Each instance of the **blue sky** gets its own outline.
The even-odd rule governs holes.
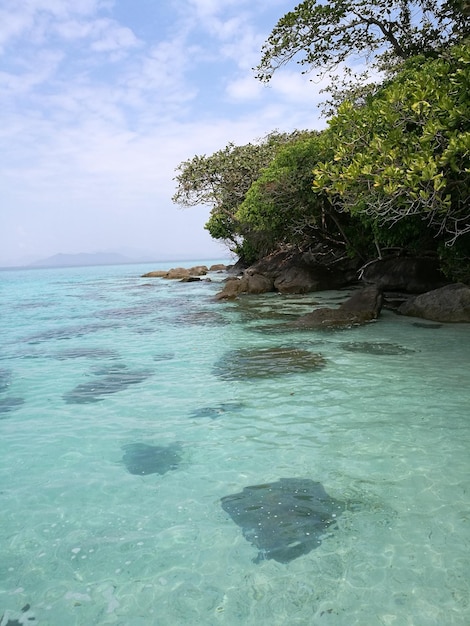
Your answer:
[[[252,68],[259,62],[261,45],[278,19],[298,3],[278,0],[53,0],[0,0],[0,108],[2,115],[0,135],[0,265],[20,264],[59,253],[115,251],[161,259],[224,257],[225,249],[203,229],[210,209],[203,207],[181,210],[173,204],[175,166],[197,154],[210,154],[231,142],[243,144],[266,135],[269,131],[324,127],[325,123],[318,111],[320,85],[309,80],[293,65],[280,71],[266,88],[255,79]]]

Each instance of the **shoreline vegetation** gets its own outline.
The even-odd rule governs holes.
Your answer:
[[[298,62],[304,72],[328,73],[331,79],[324,111],[329,121],[325,131],[299,130],[289,133],[275,132],[244,146],[231,143],[211,155],[197,155],[176,167],[174,203],[182,207],[211,206],[211,214],[204,228],[238,257],[242,275],[227,282],[222,298],[272,291],[305,293],[355,284],[376,285],[388,307],[392,300],[407,299],[442,288],[449,302],[459,295],[462,314],[439,313],[450,321],[469,321],[470,305],[467,291],[470,281],[470,6],[467,0],[439,0],[431,5],[423,0],[400,2],[352,0],[333,0],[327,6],[306,0],[280,19],[263,47],[257,78],[266,83],[285,64]],[[357,76],[343,64],[356,55],[367,56],[366,75]],[[332,74],[341,64],[342,78]],[[381,79],[371,82],[371,70]]]

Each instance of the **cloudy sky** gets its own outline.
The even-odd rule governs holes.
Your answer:
[[[325,122],[318,113],[319,85],[302,76],[295,64],[278,73],[268,88],[255,80],[252,68],[259,62],[261,45],[278,19],[298,3],[284,0],[85,0],[0,0],[0,200],[0,265],[21,264],[58,253],[115,251],[135,256],[144,255],[155,260],[217,258],[226,255],[220,243],[212,241],[203,227],[209,214],[207,206],[181,210],[173,204],[175,166],[197,154],[210,154],[231,142],[242,144],[262,137],[271,131],[323,127]]]

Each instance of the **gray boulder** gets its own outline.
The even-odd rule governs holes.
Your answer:
[[[417,317],[434,321],[443,322],[470,322],[470,287],[462,283],[455,283],[419,295],[409,299],[398,308],[398,313],[403,315]]]
[[[168,270],[154,270],[156,271],[151,271],[142,275],[141,277],[146,278],[166,278],[168,274]]]
[[[167,270],[160,270],[152,271],[142,275],[142,277],[149,278],[161,278],[178,280],[187,279],[191,277],[198,277],[206,275],[209,270],[208,270],[207,266],[193,266],[195,267],[188,268],[178,267]]]
[[[272,279],[262,274],[249,272],[247,270],[241,278],[235,277],[230,278],[226,281],[223,289],[215,296],[217,300],[227,300],[236,298],[239,294],[259,294],[269,292],[273,290],[273,283]]]
[[[356,281],[357,263],[347,258],[340,263],[322,264],[313,253],[306,253],[293,250],[283,250],[268,255],[243,271],[242,277],[228,280],[222,292],[217,295],[217,299],[230,299],[235,298],[240,294],[258,294],[273,291],[277,291],[284,294],[303,294],[316,291],[343,287]]]
[[[224,264],[214,264],[209,267],[209,271],[212,272],[221,272],[226,270],[227,268],[228,267]]]
[[[374,286],[370,286],[356,292],[347,300],[337,308],[320,308],[302,316],[291,325],[301,328],[328,328],[349,327],[355,325],[361,325],[376,319],[379,315],[383,304],[383,297],[380,291]]]
[[[321,285],[325,283],[324,272],[320,271],[314,272],[306,267],[297,265],[293,265],[282,270],[275,274],[274,283],[274,288],[281,293],[288,294],[304,294],[321,289]]]
[[[278,292],[288,294],[300,294],[329,289],[341,288],[356,281],[357,262],[345,258],[341,263],[325,254],[298,251],[289,249],[276,252],[265,257],[250,267],[248,271],[260,273],[272,279],[274,288]]]
[[[367,265],[362,272],[362,280],[367,284],[372,284],[376,286],[382,291],[410,293],[417,294],[426,292],[443,286],[448,282],[440,270],[438,259],[434,257],[403,257],[397,256],[384,259],[379,259]]]

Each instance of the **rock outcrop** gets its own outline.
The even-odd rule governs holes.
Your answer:
[[[225,264],[214,264],[209,268],[205,265],[196,266],[189,268],[178,267],[167,270],[157,270],[149,272],[141,276],[145,278],[159,278],[183,280],[186,282],[192,282],[192,279],[199,277],[204,276],[209,272],[221,272],[229,269]]]
[[[226,270],[227,268],[228,267],[224,264],[214,264],[209,267],[209,272],[222,272]]]
[[[231,277],[225,282],[223,290],[216,295],[216,300],[230,300],[235,298],[242,294],[259,294],[273,291],[273,280],[264,275],[254,272],[246,272],[240,277]]]
[[[362,272],[361,280],[365,283],[374,285],[382,291],[418,294],[444,286],[448,282],[439,267],[438,259],[434,257],[418,257],[396,256],[383,259],[378,259],[368,264]]]
[[[417,317],[438,322],[470,322],[470,287],[462,283],[449,284],[439,267],[437,257],[423,257],[395,256],[370,262],[359,272],[358,262],[344,257],[338,258],[319,247],[313,251],[283,250],[269,255],[243,270],[237,265],[228,267],[219,263],[208,269],[205,265],[188,268],[177,267],[169,270],[153,271],[142,276],[146,278],[178,279],[187,282],[197,281],[209,272],[232,271],[242,272],[237,276],[231,275],[224,283],[223,289],[215,297],[219,300],[232,300],[243,294],[260,294],[276,291],[283,294],[301,294],[356,285],[361,281],[366,286],[337,308],[319,308],[293,322],[294,326],[305,328],[345,327],[364,323],[377,319],[383,305],[403,315]]]
[[[217,299],[232,299],[241,294],[258,294],[272,291],[276,291],[284,294],[302,294],[321,290],[341,288],[348,285],[357,280],[357,263],[345,258],[341,263],[325,264],[320,262],[315,254],[289,250],[273,253],[262,259],[243,271],[240,277],[228,279],[222,291],[217,295]]]
[[[416,317],[439,322],[470,322],[470,287],[461,283],[455,283],[419,295],[411,298],[400,306],[398,310],[399,314]]]
[[[196,266],[189,268],[178,267],[167,270],[161,270],[151,271],[141,276],[144,278],[154,278],[177,279],[188,279],[191,277],[198,277],[206,275],[209,271],[206,265],[201,266]]]
[[[337,308],[319,308],[309,313],[302,316],[291,325],[300,328],[326,328],[349,327],[355,325],[360,325],[375,320],[379,316],[383,302],[383,297],[380,291],[374,286],[370,286],[357,291],[347,300]]]

